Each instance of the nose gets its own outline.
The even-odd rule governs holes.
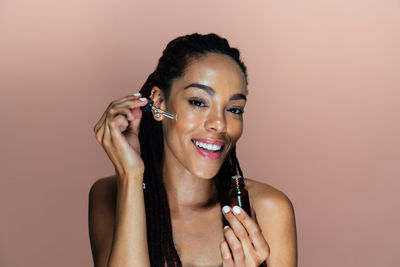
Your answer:
[[[227,132],[226,131],[226,121],[225,116],[223,112],[211,111],[207,118],[205,122],[205,129],[219,133]]]

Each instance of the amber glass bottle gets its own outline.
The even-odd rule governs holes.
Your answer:
[[[236,205],[239,206],[251,217],[251,213],[249,197],[248,191],[245,189],[245,185],[243,177],[240,175],[233,175],[231,181],[231,188],[229,192],[230,206],[232,207]]]

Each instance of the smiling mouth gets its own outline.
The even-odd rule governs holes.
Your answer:
[[[213,144],[206,143],[195,140],[191,139],[193,140],[191,140],[198,153],[203,157],[207,159],[215,160],[220,158],[222,154],[222,151],[226,145],[221,142],[216,142]]]
[[[208,153],[213,153],[220,152],[224,149],[225,145],[223,145],[211,144],[197,141],[192,139],[192,143],[198,148],[207,152]]]

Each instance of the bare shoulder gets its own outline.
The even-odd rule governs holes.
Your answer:
[[[116,177],[114,176],[110,176],[102,178],[101,178],[95,181],[91,187],[90,190],[89,194],[97,198],[98,197],[111,196],[115,195],[117,186],[116,181]]]
[[[115,203],[116,199],[117,187],[116,176],[110,176],[108,177],[100,178],[94,182],[90,189],[89,194],[89,211],[105,213],[104,211],[113,212],[115,208]]]
[[[297,266],[297,234],[294,208],[292,203],[288,196],[280,190],[270,185],[251,179],[245,178],[246,189],[248,190],[251,203],[256,215],[256,220],[261,229],[262,233],[270,248],[270,255],[267,261],[268,266],[284,266],[293,267]]]
[[[117,189],[116,176],[109,176],[96,180],[91,187],[89,193],[89,227],[91,227],[91,219],[95,219],[97,220],[102,216],[101,220],[103,221],[105,220],[109,222],[113,219],[113,213],[114,215],[116,197]]]
[[[111,249],[113,235],[114,219],[117,184],[115,175],[98,179],[94,183],[90,188],[89,197],[88,219],[89,225],[89,234],[94,266],[105,266],[107,262],[109,253]]]
[[[286,194],[280,190],[268,184],[248,178],[244,178],[245,180],[246,188],[249,192],[250,200],[255,211],[258,209],[269,209],[273,210],[274,209],[279,210],[283,209],[285,210],[289,209],[293,209],[292,202]]]

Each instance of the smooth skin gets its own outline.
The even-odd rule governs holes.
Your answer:
[[[245,178],[246,187],[249,193],[253,213],[250,217],[242,209],[239,215],[232,212],[223,213],[220,208],[215,187],[212,179],[218,171],[232,146],[236,144],[242,133],[243,127],[243,112],[246,102],[244,98],[231,97],[239,94],[247,96],[247,89],[243,73],[235,61],[225,55],[211,53],[190,63],[183,76],[173,80],[169,99],[166,101],[161,90],[155,86],[152,90],[152,98],[156,106],[178,115],[177,121],[166,118],[162,116],[154,119],[161,121],[164,133],[164,152],[162,165],[163,177],[171,213],[171,219],[175,246],[184,266],[253,266],[257,266],[266,259],[268,267],[297,267],[297,242],[294,209],[289,199],[285,194],[269,185]],[[117,176],[99,179],[92,187],[89,199],[89,226],[93,256],[96,266],[106,266],[111,251],[116,251],[115,247],[123,248],[122,242],[115,238],[114,226],[118,230],[118,215],[135,220],[137,214],[128,215],[129,209],[118,209],[118,203],[122,206],[129,206],[143,213],[142,200],[136,196],[125,198],[119,196],[121,191],[128,192],[128,187],[121,187],[121,177],[131,177],[125,180],[142,181],[143,162],[137,158],[138,146],[136,135],[125,136],[130,132],[125,130],[133,125],[133,133],[138,125],[135,121],[141,116],[138,97],[126,97],[114,103],[112,117],[121,116],[114,126],[120,133],[124,131],[114,143],[122,143],[118,157],[108,153],[116,169]],[[199,154],[191,140],[201,138],[223,141],[225,144],[220,159],[208,159]],[[134,239],[140,236],[143,242],[143,232],[135,231],[126,219],[125,231],[120,231],[120,240],[129,235]],[[232,228],[223,229],[221,212],[229,222]],[[190,85],[195,83],[210,86],[214,91],[206,90]],[[132,258],[132,250],[127,249],[125,254],[120,252],[120,257]],[[131,246],[139,247],[142,252],[145,244],[138,242]],[[133,171],[136,167],[141,171]]]
[[[89,230],[94,266],[122,267],[127,266],[150,266],[150,262],[147,243],[146,217],[144,199],[144,193],[142,189],[144,166],[140,156],[140,147],[138,137],[139,122],[142,114],[140,108],[146,104],[147,100],[139,98],[139,96],[127,96],[110,104],[94,128],[97,140],[102,146],[115,167],[116,175],[114,181],[114,188],[110,188],[101,178],[91,188],[89,194]]]

